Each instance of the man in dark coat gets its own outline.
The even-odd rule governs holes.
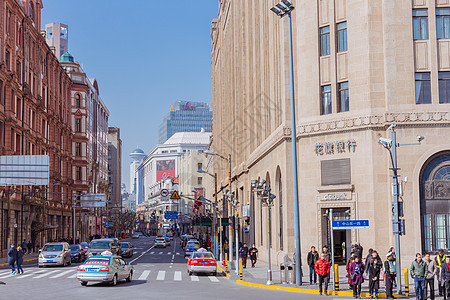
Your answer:
[[[12,271],[12,275],[16,274],[15,265],[15,264],[17,260],[17,250],[14,243],[12,243],[10,248],[7,253],[8,260],[8,264],[10,268]]]
[[[309,267],[310,271],[310,284],[313,284],[313,278],[314,280],[314,284],[318,283],[317,282],[317,274],[315,271],[315,264],[319,258],[319,255],[315,248],[315,246],[312,246],[310,251],[307,256],[307,263]]]
[[[243,268],[246,268],[246,263],[249,251],[249,250],[246,243],[244,243],[242,247],[240,249],[240,256],[242,259],[242,264]]]
[[[385,278],[386,294],[386,298],[390,299],[394,299],[393,294],[393,282],[395,281],[396,275],[395,265],[393,259],[394,259],[392,254],[391,252],[387,254],[387,259],[385,262]]]
[[[441,265],[440,271],[441,273],[441,282],[444,299],[447,299],[449,290],[450,290],[450,257],[446,257],[444,262]]]
[[[249,250],[250,257],[252,265],[252,267],[256,267],[255,266],[257,259],[257,255],[258,251],[256,247],[255,248],[255,244],[253,244],[251,248]]]

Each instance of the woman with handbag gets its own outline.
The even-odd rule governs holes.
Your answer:
[[[370,298],[378,298],[378,294],[379,284],[380,278],[381,268],[378,263],[377,259],[373,259],[370,263],[368,270],[369,282],[369,290]]]
[[[362,298],[360,297],[361,291],[361,285],[364,281],[363,275],[364,271],[364,266],[359,257],[355,255],[355,259],[353,263],[351,264],[350,269],[351,276],[353,287],[353,297],[356,298]]]

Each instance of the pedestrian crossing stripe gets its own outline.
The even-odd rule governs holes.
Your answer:
[[[149,270],[145,270],[138,279],[139,280],[146,280],[149,275],[151,271]]]
[[[180,271],[175,271],[174,276],[174,281],[180,281],[182,280],[182,276]]]
[[[157,276],[156,280],[160,281],[164,280],[165,276],[165,271],[159,271]]]

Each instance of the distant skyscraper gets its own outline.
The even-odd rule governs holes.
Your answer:
[[[162,123],[159,128],[159,143],[162,144],[170,138],[174,134],[178,132],[200,132],[203,127],[205,132],[211,132],[212,122],[212,103],[198,102],[177,101],[172,106],[171,112],[168,113],[164,118]]]
[[[64,24],[58,23],[51,23],[45,25],[46,36],[46,40],[47,44],[51,47],[55,47],[55,54],[59,59],[64,53],[68,52],[68,26]]]
[[[130,194],[136,193],[136,179],[137,177],[136,172],[137,168],[146,155],[142,149],[137,148],[129,155],[132,160],[131,164],[130,165],[130,183],[129,190]]]

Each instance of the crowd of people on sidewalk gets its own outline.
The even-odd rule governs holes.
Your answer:
[[[369,249],[367,256],[363,259],[363,247],[357,242],[352,248],[350,257],[346,265],[346,269],[349,287],[353,292],[353,298],[361,298],[361,287],[364,282],[368,280],[369,294],[370,298],[378,298],[380,287],[380,281],[385,281],[386,298],[393,299],[393,289],[396,285],[396,255],[395,250],[392,246],[386,255],[386,260],[383,262],[378,252],[373,249]],[[423,300],[427,299],[429,290],[429,299],[435,300],[435,278],[437,282],[439,295],[447,299],[450,292],[450,257],[446,257],[442,248],[433,260],[430,254],[426,253],[423,259],[420,253],[416,253],[416,258],[412,263],[410,269],[410,275],[414,279],[415,293],[416,300]],[[325,245],[320,256],[313,245],[307,257],[307,263],[309,268],[310,284],[317,284],[317,278],[318,276],[319,294],[328,295],[328,286],[330,279],[330,272],[332,265],[331,254],[327,246]]]

